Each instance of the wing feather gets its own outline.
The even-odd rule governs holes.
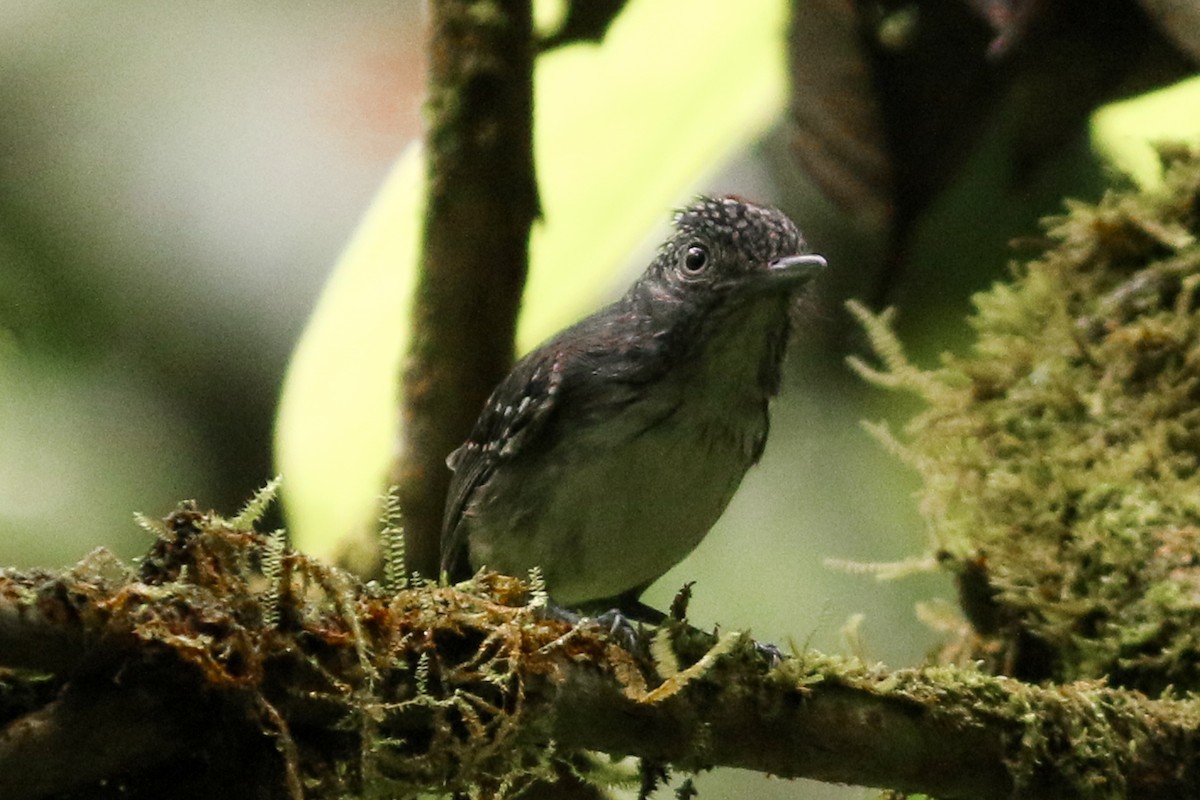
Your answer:
[[[542,349],[523,359],[493,392],[466,442],[449,455],[446,462],[454,473],[448,493],[442,533],[441,568],[452,580],[466,579],[471,574],[467,556],[466,528],[463,521],[475,492],[487,482],[499,464],[515,457],[539,436],[556,407],[564,375],[564,359],[553,349]],[[520,398],[509,404],[503,398]]]

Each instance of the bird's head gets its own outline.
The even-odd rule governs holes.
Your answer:
[[[734,196],[702,197],[676,214],[672,234],[660,249],[657,257],[632,290],[645,300],[705,309],[728,304],[740,305],[745,301],[769,295],[790,296],[806,286],[827,264],[822,256],[807,253],[805,242],[793,222],[777,209],[752,203]]]

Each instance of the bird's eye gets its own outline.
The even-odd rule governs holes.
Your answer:
[[[705,269],[709,262],[709,254],[707,248],[698,244],[694,244],[689,246],[684,256],[683,263],[683,267],[684,271],[690,274],[695,274],[699,273]]]

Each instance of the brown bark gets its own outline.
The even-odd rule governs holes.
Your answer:
[[[464,440],[490,391],[503,377],[512,363],[515,323],[526,273],[529,230],[539,211],[532,152],[532,72],[535,47],[530,0],[436,0],[430,4],[428,129],[425,137],[427,193],[420,272],[413,303],[412,340],[402,375],[401,441],[392,479],[399,487],[409,569],[427,576],[437,576],[441,519],[449,472],[443,460]]]

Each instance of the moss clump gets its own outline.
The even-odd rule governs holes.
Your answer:
[[[1112,190],[1097,206],[1071,202],[1065,215],[1046,221],[1049,247],[1038,259],[1015,266],[1013,280],[978,295],[972,322],[977,338],[969,355],[943,357],[938,369],[920,370],[907,361],[883,317],[852,308],[866,323],[883,369],[853,363],[869,380],[918,393],[929,405],[893,444],[922,475],[921,505],[941,563],[956,574],[976,635],[967,643],[970,656],[986,658],[994,669],[1027,678],[1065,681],[1106,676],[1114,683],[1158,693],[1165,687],[1200,688],[1200,296],[1200,150],[1164,149],[1165,186],[1155,191]]]
[[[63,642],[56,660],[30,655],[32,665],[61,663],[64,677],[26,679],[0,669],[0,725],[46,706],[80,680],[88,685],[144,687],[157,699],[147,716],[162,744],[139,770],[99,788],[82,779],[79,797],[217,796],[233,785],[237,796],[272,798],[410,797],[420,795],[509,796],[542,779],[568,776],[602,785],[633,779],[630,769],[597,762],[550,743],[554,717],[544,712],[567,663],[588,662],[597,676],[611,676],[634,697],[652,699],[658,683],[650,661],[613,643],[602,626],[573,626],[534,607],[539,594],[519,579],[484,572],[456,588],[416,581],[389,590],[284,547],[283,533],[262,534],[252,529],[274,493],[273,482],[231,520],[184,502],[162,522],[138,518],[155,540],[135,571],[100,549],[63,574],[0,572],[0,597],[8,600],[10,620],[34,616]],[[674,683],[682,685],[691,674],[685,668]],[[183,739],[177,755],[172,736]]]

